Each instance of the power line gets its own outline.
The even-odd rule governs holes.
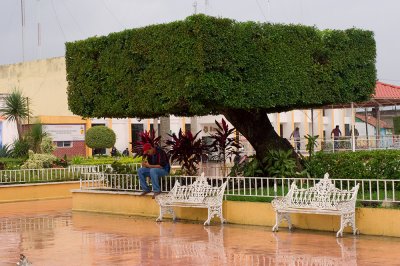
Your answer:
[[[66,1],[61,1],[61,2],[64,6],[68,13],[72,19],[74,23],[77,27],[78,31],[84,36],[85,34],[83,32],[76,19],[73,15],[72,13],[65,2]]]
[[[52,8],[54,12],[56,17],[57,23],[62,34],[64,39],[64,42],[66,42],[66,36],[64,32],[58,17],[54,4],[53,0],[51,0],[51,2]]]
[[[102,0],[102,2],[104,6],[106,9],[117,22],[121,28],[126,28],[113,13],[108,7],[104,1],[105,0]]]
[[[22,0],[20,1],[21,21],[21,26],[22,44],[22,60],[24,63],[25,59],[25,55],[24,42],[24,37],[25,19],[25,5],[24,0]]]
[[[264,11],[262,9],[260,4],[258,0],[256,0],[257,5],[260,11],[266,22],[268,22],[268,20],[265,14],[264,15]]]

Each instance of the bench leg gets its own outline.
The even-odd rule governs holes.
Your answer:
[[[336,235],[336,237],[343,236],[343,231],[346,226],[351,226],[353,230],[353,234],[356,235],[357,231],[356,225],[355,222],[355,213],[347,213],[341,215],[341,226],[339,230]]]
[[[288,227],[290,231],[292,229],[292,225],[290,215],[289,213],[280,212],[276,212],[276,222],[272,229],[273,233],[274,232],[279,230],[279,224],[280,224],[282,220],[286,220],[288,223]]]
[[[161,222],[164,215],[167,214],[171,214],[173,218],[173,222],[174,221],[176,220],[176,216],[174,211],[172,207],[170,207],[160,206],[160,212],[159,216],[156,220],[157,222]]]
[[[211,219],[215,216],[219,217],[221,221],[221,225],[223,222],[224,224],[226,220],[223,217],[222,210],[222,206],[209,206],[208,209],[208,218],[205,222],[204,225],[210,225],[210,223]]]

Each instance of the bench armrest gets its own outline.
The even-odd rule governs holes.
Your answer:
[[[275,210],[279,210],[287,208],[289,204],[289,199],[286,197],[278,197],[274,199],[273,199],[271,203],[273,207]]]
[[[353,201],[343,201],[338,203],[337,208],[339,210],[343,213],[351,213],[355,211],[355,202]]]

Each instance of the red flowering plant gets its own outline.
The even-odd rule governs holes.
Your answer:
[[[136,154],[135,157],[138,157],[143,155],[143,145],[147,143],[149,143],[154,147],[160,146],[161,138],[161,136],[156,137],[155,135],[155,131],[153,129],[149,131],[145,131],[138,133],[139,140],[134,143],[132,152]]]
[[[239,149],[241,146],[237,139],[233,135],[235,128],[229,128],[229,126],[223,118],[220,124],[215,119],[216,129],[216,133],[210,135],[211,140],[212,138],[212,143],[206,147],[211,155],[211,159],[221,162],[221,166],[223,174],[225,176],[227,171],[226,162],[228,159],[232,162],[232,157],[239,154]]]
[[[202,143],[201,139],[197,139],[198,136],[201,131],[200,131],[194,135],[189,131],[187,131],[184,134],[180,128],[178,135],[174,133],[169,135],[171,139],[167,140],[166,143],[167,147],[169,147],[168,155],[170,156],[172,162],[178,162],[181,166],[183,173],[187,175],[196,175],[198,170],[198,165],[201,161],[201,158],[204,151],[204,147]]]

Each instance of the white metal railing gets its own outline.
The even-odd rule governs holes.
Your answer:
[[[111,164],[103,164],[99,165],[71,165],[67,167],[72,171],[78,171],[83,173],[86,172],[104,172],[108,169],[112,169]],[[141,167],[141,164],[139,163],[132,163],[128,164],[123,164],[129,166],[132,170],[137,171],[137,169]]]
[[[108,164],[104,165],[73,165],[66,168],[54,168],[32,169],[5,170],[0,170],[0,185],[3,184],[32,183],[37,182],[48,182],[67,181],[80,180],[81,173],[101,173],[112,167]],[[137,170],[140,166],[139,162],[132,164],[127,165],[133,170]]]
[[[224,181],[228,180],[227,186],[225,192],[225,196],[248,197],[273,198],[279,196],[283,196],[289,191],[291,183],[295,181],[299,187],[306,188],[312,187],[321,179],[315,178],[284,178],[262,177],[209,177],[208,179],[211,185],[216,186],[220,186]],[[337,187],[343,190],[349,190],[360,182],[360,187],[358,195],[358,201],[378,202],[400,202],[400,180],[368,179],[331,179]],[[97,173],[82,173],[80,185],[81,189],[105,189],[109,190],[137,192],[141,190],[139,181],[137,175],[124,175]],[[174,186],[176,179],[183,185],[194,183],[196,176],[167,176],[161,178],[160,185],[162,192],[167,192]]]
[[[49,182],[60,181],[79,180],[81,172],[77,171],[72,171],[67,168],[46,168],[42,169],[31,169],[9,170],[0,170],[0,184],[24,183],[37,182]]]
[[[388,135],[384,136],[358,136],[353,139],[355,144],[354,149],[355,151],[362,150],[369,150],[392,149],[400,149],[400,135]],[[353,142],[351,136],[345,136],[338,139],[339,140],[335,140],[329,137],[325,139],[321,137],[317,139],[317,147],[315,147],[315,151],[323,150],[327,152],[344,151],[353,151]],[[288,140],[296,150],[297,148],[297,143],[301,144],[300,145],[300,153],[306,153],[307,138],[301,138],[299,142],[294,141],[293,139]]]

